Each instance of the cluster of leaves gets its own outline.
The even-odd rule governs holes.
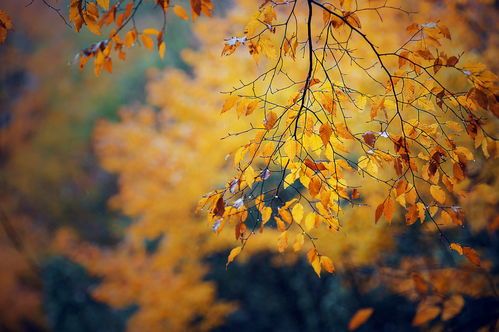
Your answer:
[[[194,27],[201,43],[199,52],[186,51],[183,58],[192,68],[191,75],[170,69],[164,74],[156,73],[148,86],[148,107],[138,106],[120,111],[120,123],[99,122],[95,130],[95,147],[105,169],[119,175],[119,192],[109,204],[135,220],[118,247],[109,250],[82,243],[63,230],[58,236],[57,246],[104,281],[93,293],[96,298],[119,308],[139,306],[129,323],[129,330],[208,330],[220,324],[235,305],[217,300],[213,283],[204,280],[208,267],[203,260],[218,251],[231,247],[226,267],[239,255],[270,248],[291,257],[303,251],[316,274],[381,262],[383,252],[394,248],[394,233],[403,233],[405,225],[441,235],[448,247],[471,262],[455,268],[430,268],[440,261],[408,259],[381,271],[384,283],[419,304],[412,324],[419,327],[438,317],[447,322],[462,310],[466,296],[489,296],[488,263],[470,246],[453,242],[446,231],[467,225],[465,204],[474,205],[471,198],[488,193],[486,221],[479,229],[497,230],[499,219],[492,217],[496,200],[493,185],[474,187],[471,180],[474,164],[497,157],[497,141],[493,134],[497,124],[496,76],[480,63],[450,52],[451,34],[444,22],[422,18],[405,29],[394,29],[394,22],[406,22],[409,9],[403,9],[398,1],[270,1],[239,1],[227,17],[196,21]],[[152,50],[156,42],[161,57],[165,49],[163,29],[146,28],[139,33],[133,18],[143,1],[109,3],[109,1],[71,1],[70,20],[78,31],[84,26],[97,35],[105,25],[117,25],[106,40],[99,41],[79,54],[81,68],[93,57],[95,73],[112,70],[112,51],[124,58],[124,49],[139,41]],[[198,206],[207,208],[210,227],[192,212],[199,195],[222,182],[226,186],[207,195]],[[356,329],[373,315],[373,308],[365,307],[352,316],[349,329]],[[203,13],[211,16],[211,1],[191,1],[192,19]],[[169,7],[182,19],[189,18],[183,7],[156,0],[157,7],[164,15]],[[224,97],[213,93],[236,81],[240,82]],[[215,151],[232,151],[225,162]],[[121,40],[119,35],[129,23],[134,25]],[[220,58],[221,36],[234,36],[226,40]],[[374,282],[368,281],[361,287],[371,290]],[[236,174],[224,179],[232,167]],[[392,227],[379,223],[383,217]]]
[[[111,4],[109,0],[86,1],[82,0],[71,0],[69,15],[69,19],[77,33],[84,26],[95,35],[101,36],[103,27],[116,26],[108,33],[108,38],[97,42],[82,50],[74,59],[79,63],[80,70],[83,70],[89,59],[94,59],[94,71],[97,76],[103,69],[112,73],[112,53],[117,54],[120,59],[124,60],[126,56],[125,50],[135,45],[140,40],[145,47],[152,51],[157,47],[159,56],[163,59],[166,48],[164,37],[166,33],[166,14],[171,8],[174,14],[184,20],[189,20],[188,14],[184,8],[177,4],[171,4],[169,0],[155,0],[155,5],[162,14],[164,19],[161,30],[149,27],[141,31],[137,28],[134,17],[143,4],[143,0],[135,1],[128,1],[125,5],[123,0],[116,1]],[[210,0],[190,0],[191,16],[193,21],[201,15],[212,16],[213,5]],[[124,31],[129,25],[133,26],[125,33]]]
[[[363,197],[369,195],[366,183],[375,182],[385,190],[384,197],[373,212],[375,223],[383,216],[390,223],[401,206],[408,227],[416,222],[431,221],[450,246],[479,266],[478,255],[473,249],[452,244],[442,230],[440,220],[457,225],[463,225],[463,212],[456,199],[466,193],[458,188],[467,175],[467,164],[477,159],[470,148],[480,148],[486,159],[497,155],[497,141],[493,134],[494,123],[498,113],[495,82],[498,78],[481,63],[467,62],[460,66],[461,55],[447,55],[445,45],[451,37],[448,27],[440,23],[410,24],[406,30],[407,36],[391,51],[380,51],[374,37],[368,36],[369,27],[364,22],[376,24],[369,16],[389,9],[408,12],[401,7],[389,6],[383,2],[377,7],[370,3],[336,1],[329,5],[312,0],[308,1],[264,1],[245,27],[242,37],[233,37],[227,41],[221,54],[230,55],[243,44],[260,65],[256,80],[242,82],[231,91],[222,108],[222,114],[234,108],[239,117],[259,113],[261,125],[251,127],[240,133],[255,132],[254,137],[232,154],[237,173],[224,188],[210,193],[199,203],[209,211],[209,221],[219,233],[228,220],[242,244],[231,252],[227,263],[231,262],[258,229],[262,232],[266,223],[273,217],[281,234],[277,239],[279,252],[288,248],[288,232],[294,229],[297,234],[293,247],[296,251],[301,249],[306,238],[310,244],[307,256],[317,274],[323,269],[329,272],[334,271],[330,259],[320,254],[311,231],[323,224],[332,231],[340,231],[345,208],[366,205]],[[256,207],[260,216],[249,231],[245,225],[247,216]],[[292,188],[298,197],[286,202],[280,198],[279,191]],[[446,75],[461,76],[454,90],[446,80]],[[297,60],[297,45],[301,45],[301,59]]]

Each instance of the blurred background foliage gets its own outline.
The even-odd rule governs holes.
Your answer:
[[[15,30],[0,48],[0,204],[2,223],[0,245],[0,331],[124,331],[132,317],[147,306],[131,295],[117,304],[108,298],[114,289],[106,289],[107,268],[127,272],[123,264],[145,275],[141,267],[154,268],[154,259],[167,261],[173,250],[163,238],[166,229],[177,237],[177,230],[158,222],[156,218],[176,216],[197,220],[190,230],[200,244],[195,246],[200,271],[194,270],[197,260],[171,273],[181,279],[188,273],[196,276],[187,283],[208,292],[201,302],[206,306],[224,303],[217,315],[226,316],[222,322],[214,321],[210,329],[218,331],[345,331],[352,316],[359,308],[374,307],[374,315],[358,331],[418,331],[411,325],[418,303],[399,288],[405,279],[391,279],[377,272],[372,264],[405,271],[410,276],[422,254],[429,260],[435,259],[443,269],[457,264],[436,236],[419,225],[407,229],[403,226],[380,227],[361,236],[370,219],[349,227],[357,235],[345,242],[329,243],[332,252],[344,253],[344,257],[336,274],[318,278],[303,258],[280,254],[258,243],[251,256],[225,269],[229,240],[217,237],[217,246],[204,238],[211,230],[195,231],[209,226],[186,212],[164,210],[147,212],[147,207],[134,211],[124,194],[129,176],[137,177],[141,174],[121,169],[111,157],[103,157],[98,144],[100,129],[118,131],[104,136],[118,141],[130,133],[114,123],[133,123],[141,133],[151,125],[147,117],[151,108],[156,115],[165,105],[174,108],[175,123],[152,135],[169,134],[177,121],[190,123],[198,135],[214,129],[214,137],[207,147],[188,140],[180,132],[177,138],[185,148],[214,149],[226,129],[224,125],[209,127],[215,121],[208,115],[196,124],[183,109],[188,102],[180,97],[162,100],[177,93],[173,89],[188,89],[198,76],[206,79],[201,87],[180,93],[185,98],[212,91],[233,74],[223,73],[215,79],[203,69],[219,59],[219,50],[206,48],[211,60],[193,69],[193,64],[207,54],[181,53],[184,48],[198,49],[202,43],[194,37],[189,24],[173,17],[169,20],[166,58],[162,62],[157,55],[136,47],[128,53],[126,62],[115,62],[112,74],[104,74],[97,80],[91,71],[79,72],[70,62],[78,49],[95,41],[89,33],[77,34],[65,27],[55,14],[37,0],[27,7],[19,1],[2,2],[3,9],[10,13],[15,23]],[[492,1],[422,1],[418,10],[454,23],[449,25],[462,47],[497,70],[497,5]],[[462,202],[476,221],[453,235],[481,252],[493,278],[492,285],[497,284],[499,243],[497,237],[497,164],[488,160],[474,171],[472,194]],[[478,296],[464,293],[465,305],[460,314],[445,322],[433,321],[425,329],[457,331],[493,330],[499,316],[499,301],[492,290]],[[192,296],[193,289],[183,285],[171,293],[157,293],[158,297],[170,296],[174,299]],[[208,309],[199,309],[189,318],[194,327],[207,319]],[[200,194],[221,178],[216,176],[188,190]],[[228,0],[215,2],[218,16],[227,12],[232,5]],[[150,11],[140,18],[148,23],[161,20]],[[219,161],[204,160],[212,170],[223,168]],[[179,205],[193,206],[199,196],[193,195]],[[134,278],[117,281],[117,287],[129,287]],[[369,245],[362,246],[359,241],[382,249],[377,258]],[[140,330],[140,323],[156,318],[144,317],[131,329]],[[214,96],[209,105],[220,103],[220,96]],[[124,105],[129,105],[129,110],[117,112]],[[167,283],[158,292],[173,287]],[[351,218],[366,219],[361,213]],[[145,228],[155,222],[157,229]],[[211,37],[205,32],[205,45]],[[102,118],[112,121],[105,125]]]

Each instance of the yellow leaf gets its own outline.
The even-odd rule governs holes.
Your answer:
[[[158,35],[160,32],[157,30],[153,28],[148,28],[144,30],[143,29],[143,34],[147,34]]]
[[[154,50],[154,42],[152,38],[147,34],[142,34],[141,37],[141,39],[145,47],[150,50]]]
[[[320,277],[321,267],[321,265],[319,257],[316,249],[315,248],[311,248],[307,254],[307,258],[309,262],[312,266],[316,274]]]
[[[244,173],[244,178],[248,186],[249,187],[251,188],[254,182],[255,178],[255,172],[251,165],[249,165]]]
[[[110,9],[109,8],[109,0],[97,0],[98,5],[102,8],[106,10]]]
[[[293,250],[296,252],[298,252],[302,247],[304,243],[304,235],[301,233],[299,233],[296,237],[295,241],[293,245]]]
[[[239,247],[233,248],[230,253],[228,257],[228,258],[226,265],[226,269],[228,266],[235,258],[241,252],[242,248],[240,245]]]
[[[267,206],[261,210],[262,217],[262,221],[263,225],[268,222],[272,214],[272,208]]]
[[[320,262],[323,269],[330,273],[333,273],[334,271],[334,266],[330,258],[326,256],[321,256],[320,258]]]
[[[180,18],[184,20],[189,20],[187,13],[184,8],[178,5],[175,5],[173,9],[174,13]]]
[[[279,236],[277,240],[278,242],[278,251],[282,253],[282,252],[286,251],[285,250],[288,246],[288,233],[287,231],[283,231]]]
[[[446,199],[446,197],[445,193],[439,186],[435,185],[431,185],[430,188],[430,192],[434,199],[440,203],[440,204],[444,204]]]
[[[425,219],[426,212],[426,208],[424,204],[420,202],[417,202],[417,207],[420,220],[421,223],[423,223]]]
[[[166,46],[164,42],[161,42],[159,46],[158,52],[161,59],[165,58],[164,57],[164,53],[165,53]]]
[[[307,232],[311,230],[311,229],[315,227],[315,215],[316,217],[315,213],[311,212],[312,213],[309,213],[305,219],[305,229]]]
[[[356,329],[363,324],[369,319],[373,312],[373,308],[366,308],[362,309],[359,309],[352,317],[349,323],[348,327],[349,331],[352,331]]]
[[[461,245],[455,243],[451,243],[453,244],[450,244],[450,249],[452,249],[459,253],[461,255],[463,255],[463,249]]]
[[[297,154],[297,153],[299,146],[299,142],[293,139],[291,139],[287,141],[284,146],[284,150],[290,161],[291,160],[292,161],[295,157]]]
[[[300,224],[304,214],[304,209],[302,205],[303,204],[297,203],[292,209],[292,216],[295,222],[299,224]]]
[[[225,101],[221,110],[221,113],[223,113],[231,109],[235,104],[239,97],[236,95],[230,95]]]

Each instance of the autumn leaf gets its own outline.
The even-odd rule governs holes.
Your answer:
[[[296,223],[300,224],[303,218],[304,213],[304,209],[302,205],[303,204],[298,203],[294,205],[294,206],[292,209],[292,215],[293,219]]]
[[[220,113],[224,113],[231,109],[236,103],[239,97],[236,95],[230,95],[225,101],[220,112]]]
[[[285,251],[285,250],[288,246],[288,233],[286,230],[279,235],[277,240],[278,242],[278,251],[281,252],[281,253]]]
[[[463,255],[464,254],[462,246],[458,244],[454,243],[453,243],[451,244],[450,245],[450,249],[452,249],[456,251],[461,255]]]
[[[446,197],[445,193],[439,186],[435,185],[431,185],[430,188],[430,192],[434,199],[440,203],[440,204],[444,204],[446,200]]]
[[[314,248],[313,248],[308,251],[307,256],[308,261],[312,266],[316,274],[320,277],[321,267],[320,258],[319,258],[317,250]]]
[[[154,50],[154,42],[152,38],[147,34],[142,33],[141,38],[142,42],[146,48],[150,50]]]
[[[364,142],[368,145],[374,148],[375,138],[374,132],[367,132],[362,135]]]
[[[478,254],[473,248],[469,247],[463,247],[463,254],[469,261],[475,265],[475,266],[480,267],[480,258]]]
[[[108,10],[109,8],[109,0],[97,0],[98,5],[105,10]]]
[[[380,218],[383,214],[384,208],[384,202],[380,204],[379,204],[376,209],[375,212],[375,223],[377,223]]]
[[[364,309],[359,309],[352,317],[350,321],[348,326],[348,330],[351,331],[355,330],[366,322],[371,316],[374,310],[373,308],[362,308]]]
[[[296,252],[300,251],[303,246],[304,242],[304,235],[301,233],[300,233],[296,235],[295,242],[294,241],[293,248],[294,252]]]
[[[334,266],[330,258],[326,256],[322,255],[320,258],[321,267],[326,271],[330,273],[333,273],[335,269],[334,270]]]
[[[158,51],[160,58],[162,59],[164,58],[164,54],[166,49],[166,44],[163,42],[161,42],[159,46]]]
[[[383,213],[385,217],[386,220],[390,223],[392,219],[395,207],[392,199],[391,198],[387,198],[384,203],[383,206]]]
[[[319,133],[324,146],[327,146],[329,142],[330,138],[332,134],[332,130],[331,126],[328,122],[324,122],[319,129]]]
[[[464,300],[462,296],[460,295],[453,295],[448,299],[444,302],[443,307],[442,316],[442,320],[445,321],[451,319],[461,312],[461,311],[464,306]]]
[[[478,267],[481,265],[480,258],[478,254],[473,248],[469,247],[464,247],[456,243],[452,243],[449,247],[457,252],[461,255],[466,257],[469,261]]]
[[[238,246],[238,247],[232,249],[228,257],[228,258],[226,265],[226,269],[230,263],[239,255],[242,249],[242,246]]]
[[[423,301],[418,306],[415,317],[414,318],[412,324],[414,326],[420,326],[432,320],[437,317],[440,313],[441,312],[441,308],[435,305],[430,304]]]
[[[269,111],[264,121],[264,128],[268,130],[271,130],[274,126],[277,120],[277,116],[273,111]]]
[[[183,7],[178,5],[175,5],[173,8],[174,13],[180,18],[184,20],[189,20],[188,14],[187,13]]]
[[[125,36],[125,43],[126,47],[130,47],[136,42],[138,35],[137,31],[135,29],[127,32],[127,33]]]

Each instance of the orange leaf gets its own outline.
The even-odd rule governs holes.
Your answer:
[[[125,43],[126,47],[130,47],[134,44],[137,39],[137,37],[138,35],[136,30],[129,30],[125,36]]]
[[[164,42],[161,42],[159,46],[159,49],[158,50],[160,58],[162,59],[164,58],[164,54],[165,52],[166,46]]]
[[[394,208],[394,204],[392,199],[390,198],[388,198],[385,202],[384,204],[383,211],[385,217],[388,222],[391,222],[393,216]]]
[[[264,121],[264,125],[265,129],[269,130],[273,128],[277,120],[277,116],[273,111],[269,111],[271,112],[268,112],[266,117]]]
[[[356,329],[363,324],[369,319],[372,314],[374,310],[373,308],[365,308],[363,309],[359,309],[352,317],[349,323],[348,328],[349,331],[352,331]]]
[[[141,37],[142,43],[143,41],[144,46],[150,50],[154,50],[154,42],[152,38],[148,35],[146,34],[142,34]]]
[[[320,277],[321,267],[321,265],[317,250],[315,248],[311,248],[307,254],[307,258],[309,262],[312,266],[317,275]]]
[[[236,95],[230,95],[225,101],[221,110],[221,113],[223,113],[229,110],[234,106],[236,102],[239,97]]]
[[[304,164],[311,169],[317,172],[317,171],[321,171],[326,170],[326,168],[323,163],[319,162],[320,163],[316,163],[312,161],[308,158],[306,160],[305,158]]]
[[[359,17],[354,13],[350,13],[352,14],[348,14],[347,18],[346,16],[346,21],[349,23],[353,26],[360,29],[361,27],[361,23]]]
[[[460,295],[454,295],[444,302],[442,316],[442,320],[445,321],[450,319],[454,317],[461,312],[462,309],[464,305],[464,300],[462,296]]]
[[[376,208],[375,215],[375,223],[377,223],[383,213],[384,207],[384,202],[382,203]]]
[[[321,256],[320,258],[320,262],[323,269],[330,273],[333,273],[334,271],[334,267],[333,263],[329,257],[325,256]]]
[[[461,245],[455,243],[451,243],[453,244],[450,244],[450,249],[452,249],[456,251],[461,255],[463,255],[463,249]]]
[[[440,313],[441,312],[441,308],[437,306],[421,302],[418,306],[418,308],[415,316],[412,323],[413,326],[419,326],[424,324],[432,320],[437,317]]]
[[[241,252],[242,248],[240,245],[239,247],[233,248],[230,253],[228,257],[228,258],[226,265],[226,269],[228,266],[235,258]]]
[[[323,123],[319,129],[319,133],[322,140],[324,146],[327,146],[329,142],[330,138],[332,134],[332,129],[329,123],[325,122],[326,123]]]
[[[184,20],[189,20],[187,13],[184,8],[178,5],[175,5],[173,9],[174,13],[180,18]]]
[[[480,267],[480,258],[478,254],[475,250],[470,247],[463,247],[463,254],[470,262],[479,267]]]
[[[344,123],[341,122],[336,124],[336,131],[338,135],[339,136],[346,139],[354,139],[354,136],[350,133],[348,129]]]

